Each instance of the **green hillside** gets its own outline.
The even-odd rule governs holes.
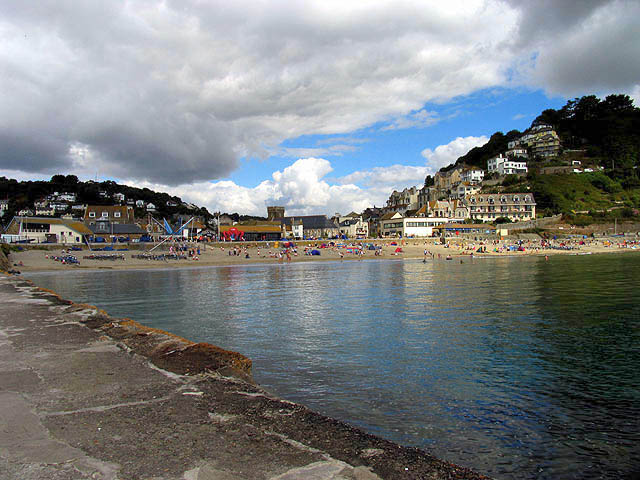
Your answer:
[[[500,185],[491,187],[485,190],[512,192],[527,190],[534,193],[540,214],[547,215],[562,213],[570,220],[582,222],[609,220],[613,218],[637,216],[640,203],[640,108],[635,107],[631,98],[626,95],[609,95],[603,101],[594,96],[587,96],[569,101],[560,110],[546,109],[532,123],[532,127],[541,124],[551,125],[559,135],[562,146],[560,155],[551,159],[528,159],[529,174],[525,178],[506,177]],[[473,149],[456,161],[455,165],[464,164],[486,169],[488,159],[506,151],[508,142],[517,138],[525,132],[513,130],[506,134],[496,132],[485,145]],[[580,160],[582,166],[594,169],[594,173],[566,174],[541,174],[543,167],[570,165],[572,160]],[[449,170],[455,166],[451,165],[441,170]]]

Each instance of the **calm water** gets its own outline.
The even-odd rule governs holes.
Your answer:
[[[78,272],[30,275],[37,284],[53,289],[66,298],[97,305],[116,316],[125,316],[197,341],[204,341],[244,353],[252,359],[257,382],[279,395],[403,444],[419,446],[438,456],[501,479],[532,478],[540,479],[631,478],[640,471],[640,254],[552,257],[548,262],[535,258],[479,259],[462,264],[450,261],[362,261],[220,267],[176,271]]]

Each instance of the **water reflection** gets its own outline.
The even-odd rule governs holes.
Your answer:
[[[206,341],[244,353],[253,359],[256,380],[278,394],[402,443],[420,446],[441,457],[466,465],[498,478],[616,478],[640,470],[635,447],[640,441],[640,348],[640,309],[634,293],[640,281],[640,255],[594,257],[554,257],[548,262],[536,258],[470,259],[462,263],[433,260],[426,263],[394,261],[328,262],[309,264],[240,266],[174,271],[115,272],[33,275],[35,282],[76,300],[97,304],[114,315],[124,315],[197,341]]]

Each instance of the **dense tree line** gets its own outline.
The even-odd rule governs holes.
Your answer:
[[[635,107],[629,95],[615,94],[607,96],[603,101],[593,95],[570,100],[560,110],[546,109],[531,123],[532,127],[542,124],[551,125],[558,133],[564,150],[578,149],[586,150],[586,157],[592,159],[594,164],[602,166],[607,169],[609,175],[621,180],[628,178],[627,183],[631,182],[631,186],[635,186],[638,176],[631,170],[640,165],[640,108]],[[507,150],[507,144],[524,133],[513,129],[505,135],[501,132],[494,133],[485,145],[471,149],[468,153],[458,158],[455,163],[444,168],[440,171],[448,171],[461,164],[486,168],[487,160]]]
[[[593,95],[571,100],[559,110],[548,109],[542,112],[534,121],[532,125],[549,124],[555,128],[561,139],[564,149],[587,149],[587,155],[597,160],[600,165],[610,170],[612,175],[618,178],[629,176],[633,167],[640,165],[640,108],[635,107],[631,98],[627,95],[616,94],[607,96],[603,101]]]
[[[74,175],[54,175],[50,181],[18,181],[4,177],[0,177],[0,199],[9,199],[9,210],[3,218],[4,224],[22,209],[27,208],[32,209],[35,202],[55,192],[62,193],[76,193],[77,199],[76,204],[103,205],[110,205],[114,203],[112,196],[116,193],[123,193],[127,199],[142,200],[146,203],[153,203],[156,207],[158,216],[165,217],[170,217],[174,215],[199,215],[208,220],[214,217],[205,207],[199,207],[192,209],[187,207],[179,197],[153,191],[147,188],[138,188],[125,185],[120,185],[113,181],[95,182],[82,182]],[[140,217],[145,215],[145,209],[136,208],[136,216]],[[167,202],[173,202],[178,206],[168,206]],[[108,196],[104,197],[99,192],[106,192]]]

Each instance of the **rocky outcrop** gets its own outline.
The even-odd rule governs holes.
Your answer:
[[[8,271],[11,269],[11,265],[3,249],[0,249],[0,271]]]

